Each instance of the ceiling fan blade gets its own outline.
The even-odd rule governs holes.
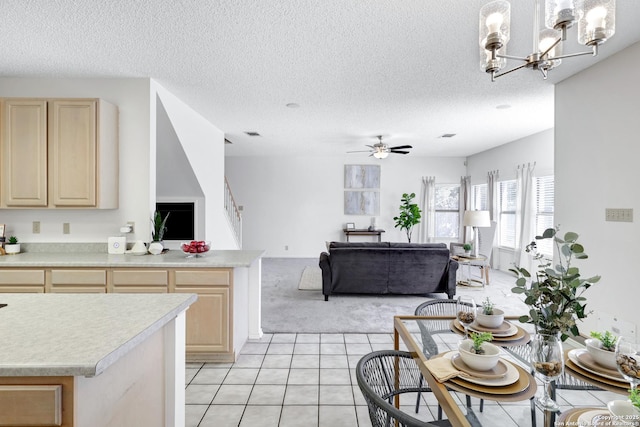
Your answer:
[[[391,153],[404,154],[408,154],[411,152],[407,151],[391,151]]]
[[[377,148],[374,146],[365,144],[365,146],[369,147],[373,149]]]
[[[345,153],[354,153],[367,152],[371,152],[371,150],[360,150],[358,151],[348,151]]]
[[[410,145],[401,145],[403,146],[398,146],[390,147],[391,150],[398,149],[409,149],[414,148]]]

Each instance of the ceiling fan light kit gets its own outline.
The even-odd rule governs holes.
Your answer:
[[[560,65],[562,59],[586,55],[596,56],[600,45],[613,36],[615,32],[615,0],[545,0],[545,9],[544,24],[546,28],[540,31],[540,0],[534,0],[533,51],[527,57],[508,56],[505,49],[510,38],[510,3],[505,0],[495,0],[482,7],[480,11],[479,36],[481,67],[483,71],[490,73],[493,82],[497,78],[523,68],[539,70],[546,80],[548,71]],[[590,51],[566,54],[562,53],[562,43],[566,41],[567,31],[577,22],[577,40],[580,44],[591,47]],[[508,59],[520,60],[522,64],[506,71],[500,72],[505,66]]]
[[[378,159],[383,159],[387,157],[390,153],[401,154],[409,154],[409,151],[405,150],[413,148],[411,145],[407,145],[390,147],[386,144],[382,142],[382,136],[380,135],[376,137],[378,138],[378,143],[371,145],[365,145],[371,148],[371,150],[361,151],[350,151],[347,153],[366,152],[372,153],[368,156],[372,156]]]

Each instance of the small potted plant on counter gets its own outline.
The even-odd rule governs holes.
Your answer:
[[[164,249],[163,238],[167,228],[166,223],[170,213],[168,212],[164,218],[159,211],[155,211],[153,216],[151,220],[153,225],[152,236],[152,242],[149,246],[148,251],[155,255],[162,253],[163,249]]]
[[[18,242],[18,238],[15,236],[10,236],[7,243],[5,243],[5,250],[7,254],[16,254],[20,253],[20,243]]]

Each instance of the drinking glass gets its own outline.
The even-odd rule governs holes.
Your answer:
[[[558,404],[552,399],[549,393],[550,383],[562,374],[564,365],[562,345],[561,341],[557,335],[535,334],[531,342],[531,364],[536,376],[543,382],[543,396],[536,398],[536,406],[545,411],[557,412],[560,409]]]
[[[457,300],[456,307],[457,318],[459,322],[464,328],[465,335],[464,339],[468,339],[468,326],[473,323],[476,317],[476,304],[472,297],[466,296],[459,296]]]
[[[636,341],[620,336],[617,341],[615,351],[616,362],[617,368],[620,373],[630,384],[631,389],[634,390],[640,382],[640,345]]]

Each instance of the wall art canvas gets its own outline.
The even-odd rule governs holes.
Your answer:
[[[379,215],[380,200],[378,191],[344,191],[344,213],[347,215]]]
[[[345,165],[344,187],[351,189],[380,189],[380,165]]]

